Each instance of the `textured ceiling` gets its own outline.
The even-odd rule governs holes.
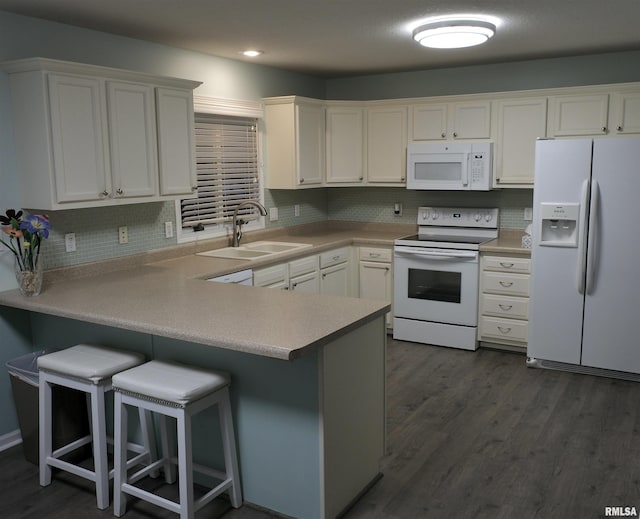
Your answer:
[[[258,48],[266,53],[253,61],[261,64],[328,77],[435,68],[636,49],[640,49],[640,0],[262,0],[0,0],[0,10],[31,16],[234,59],[248,60],[238,53],[247,48]],[[484,14],[498,19],[498,34],[484,46],[456,50],[434,50],[421,47],[411,39],[409,24],[426,17],[452,14]]]

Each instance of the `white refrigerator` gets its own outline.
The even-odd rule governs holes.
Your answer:
[[[599,139],[541,140],[536,143],[533,225],[532,275],[527,356],[530,365],[604,374],[603,370],[640,374],[640,168],[640,138],[603,138]]]

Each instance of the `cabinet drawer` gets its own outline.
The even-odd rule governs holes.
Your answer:
[[[505,319],[482,316],[480,320],[480,338],[493,338],[521,342],[527,342],[528,322],[512,319]]]
[[[385,262],[390,263],[392,260],[392,250],[385,248],[359,247],[359,259],[362,260],[378,262]]]
[[[344,247],[342,248],[324,252],[320,256],[320,268],[324,268],[327,267],[348,261],[349,257],[349,247]]]
[[[289,272],[290,278],[318,270],[318,255],[313,255],[311,256],[292,261],[289,264]]]
[[[530,273],[530,258],[526,257],[510,257],[488,256],[484,256],[484,269],[506,272],[526,273]]]
[[[516,274],[492,272],[483,272],[483,291],[485,292],[512,295],[529,296],[529,290],[530,276],[525,274]]]
[[[277,283],[281,283],[285,281],[287,277],[287,263],[267,267],[259,270],[254,270],[253,276],[254,282],[254,286],[268,286]]]
[[[529,299],[524,297],[513,297],[496,295],[482,294],[481,299],[481,313],[484,315],[490,315],[500,317],[505,317],[517,319],[528,319]]]

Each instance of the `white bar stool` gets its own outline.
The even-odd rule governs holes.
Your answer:
[[[105,408],[105,396],[112,388],[111,376],[118,372],[140,364],[144,362],[144,356],[140,354],[96,346],[82,344],[38,357],[37,362],[39,373],[39,458],[40,486],[46,486],[51,483],[52,473],[51,467],[56,467],[96,483],[97,508],[106,509],[109,505],[109,480],[113,475],[108,466]],[[52,385],[63,386],[88,393],[90,408],[90,434],[52,451]],[[156,459],[155,442],[152,426],[151,414],[140,412],[140,419],[144,446],[130,444],[129,448],[139,454],[129,461],[131,465],[142,459]],[[65,461],[61,457],[85,445],[93,441],[93,470]]]
[[[119,517],[126,512],[126,494],[133,496],[179,514],[181,519],[193,519],[195,512],[224,492],[228,490],[232,507],[237,508],[242,505],[235,441],[229,395],[230,376],[223,372],[211,371],[170,362],[154,360],[114,375],[113,384],[115,393],[114,468],[114,514]],[[158,413],[161,422],[162,458],[129,476],[126,466],[123,446],[127,438],[127,411],[125,404]],[[192,463],[192,416],[217,404],[221,428],[225,467],[223,472]],[[163,465],[166,482],[170,484],[175,481],[174,466],[177,462],[179,502],[172,501],[133,485],[150,472]],[[194,471],[214,478],[220,482],[199,499],[194,500],[193,475]],[[177,460],[169,454],[167,417],[174,417],[177,422]]]

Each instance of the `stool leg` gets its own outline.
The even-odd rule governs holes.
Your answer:
[[[52,453],[52,388],[44,372],[40,372],[39,393],[39,464],[40,486],[48,486],[51,482],[51,468],[48,463],[48,458]]]
[[[180,505],[180,519],[194,519],[194,505],[192,458],[192,440],[191,417],[185,410],[177,416],[178,469]]]
[[[225,469],[228,478],[232,479],[232,486],[230,489],[230,500],[233,507],[238,509],[242,504],[242,494],[239,482],[239,475],[233,423],[230,402],[229,391],[226,386],[222,391],[223,393],[219,402],[218,406],[222,435],[223,447],[225,462]]]
[[[122,398],[120,392],[115,392],[114,397],[114,497],[113,512],[115,516],[120,517],[126,512],[126,496],[122,491],[122,484],[127,481],[127,444],[128,440],[127,435],[127,409],[122,403]]]
[[[162,414],[158,414],[161,443],[161,448],[163,460],[165,461],[163,465],[166,483],[173,484],[176,480],[176,476],[174,466],[171,460],[171,454],[170,445],[175,445],[175,442],[170,442],[169,436],[170,430],[167,416]]]
[[[102,510],[109,506],[109,474],[106,444],[107,446],[106,431],[105,403],[105,387],[100,384],[91,387],[90,391],[92,404],[93,440],[94,467],[96,483],[97,507]]]
[[[148,464],[154,463],[157,459],[157,451],[154,432],[152,415],[151,411],[139,408],[139,417],[144,449],[146,450],[148,457]],[[159,475],[159,470],[155,470],[149,474],[153,478],[157,478]]]

